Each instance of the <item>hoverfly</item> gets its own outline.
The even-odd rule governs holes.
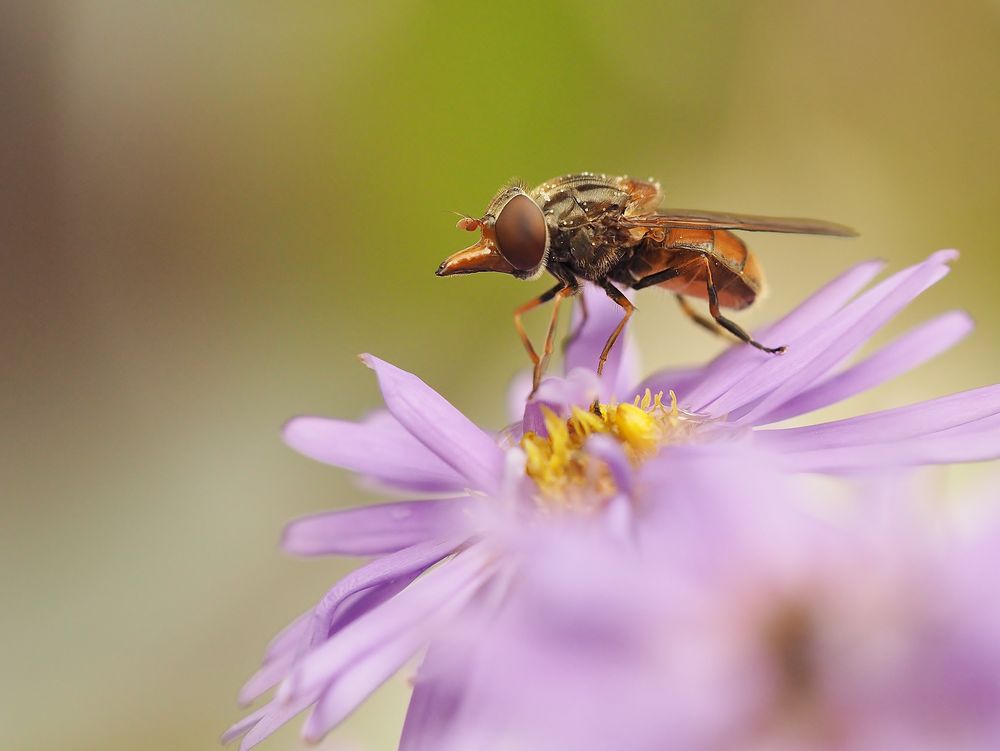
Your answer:
[[[659,182],[582,172],[553,179],[530,190],[518,182],[502,188],[491,201],[483,218],[462,217],[456,226],[461,229],[482,232],[477,243],[448,257],[435,272],[440,276],[492,271],[531,281],[547,271],[559,282],[540,296],[515,309],[514,324],[534,365],[533,386],[537,388],[552,351],[560,301],[579,292],[584,281],[597,285],[623,309],[623,317],[605,343],[596,372],[601,375],[607,357],[635,309],[618,286],[637,290],[656,285],[674,292],[683,312],[698,324],[720,335],[725,331],[768,354],[783,354],[785,346],[766,347],[721,313],[722,308],[738,310],[749,307],[763,290],[764,276],[758,260],[731,230],[741,230],[853,237],[857,233],[841,225],[810,219],[776,218],[695,210],[657,209],[663,196]],[[520,319],[527,311],[553,300],[554,306],[541,356],[536,352]],[[694,311],[686,297],[707,299],[711,320]]]

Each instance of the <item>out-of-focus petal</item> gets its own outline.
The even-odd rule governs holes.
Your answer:
[[[457,668],[465,654],[459,652],[458,644],[442,641],[431,645],[418,671],[414,684],[414,689],[407,711],[398,751],[441,751],[444,747],[445,737],[462,701],[462,670]]]
[[[287,722],[303,711],[316,700],[316,693],[307,695],[285,704],[273,700],[258,711],[262,713],[259,720],[246,733],[240,745],[240,751],[250,751]],[[238,737],[239,733],[234,733],[229,738]]]
[[[310,743],[318,743],[327,732],[342,721],[376,689],[402,667],[422,646],[427,636],[422,630],[415,629],[401,634],[395,639],[369,653],[361,655],[343,671],[321,695],[303,728],[303,738]]]
[[[285,528],[281,545],[286,552],[301,556],[326,555],[367,556],[394,552],[413,545],[451,535],[462,518],[462,508],[469,498],[405,501],[361,507],[312,515],[292,521]]]
[[[275,659],[296,646],[309,633],[312,614],[312,610],[310,609],[291,622],[274,637],[265,649],[264,662]]]
[[[270,709],[267,704],[242,718],[227,729],[222,735],[220,739],[221,743],[228,744],[245,733],[264,717]]]
[[[508,388],[507,397],[507,413],[508,421],[512,423],[522,420],[524,409],[532,388],[532,370],[525,370],[517,373],[512,380]]]
[[[466,478],[473,489],[493,492],[500,482],[503,463],[503,453],[492,436],[485,432],[416,376],[371,355],[363,355],[363,362],[375,371],[387,407],[394,417],[416,438],[446,463]]]
[[[299,643],[276,658],[265,662],[262,666],[244,685],[239,694],[239,700],[242,705],[248,705],[284,679],[295,662],[311,648],[366,613],[374,609],[404,589],[422,573],[423,569],[418,568],[349,594],[325,613],[309,612],[310,632],[303,635]]]
[[[863,361],[803,392],[760,419],[760,423],[772,423],[810,412],[838,402],[892,379],[915,368],[955,345],[973,330],[975,324],[964,311],[951,311],[911,330]]]
[[[283,436],[286,443],[301,454],[321,462],[343,468],[375,479],[388,486],[431,492],[456,492],[468,487],[468,480],[443,461],[414,437],[387,412],[379,412],[358,423],[327,418],[307,416],[293,418],[284,427]]]
[[[277,699],[284,702],[322,690],[359,656],[384,646],[406,634],[408,638],[416,631],[426,636],[433,632],[434,625],[444,621],[472,595],[489,571],[490,554],[483,543],[467,549],[446,564],[432,570],[383,606],[362,616],[302,659],[278,690]]]
[[[590,437],[587,442],[587,449],[589,453],[603,460],[608,467],[619,491],[628,494],[632,492],[632,487],[634,471],[623,451],[621,444],[616,440],[607,435],[598,434]]]

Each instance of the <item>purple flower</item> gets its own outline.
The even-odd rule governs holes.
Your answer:
[[[645,520],[645,536],[628,547],[603,536],[545,528],[524,536],[519,554],[524,575],[490,619],[457,620],[439,639],[449,650],[431,650],[417,679],[417,691],[462,698],[448,713],[439,710],[420,749],[440,751],[519,749],[741,751],[803,750],[879,751],[883,749],[984,751],[1000,747],[1000,591],[994,574],[1000,561],[1000,520],[995,503],[987,523],[964,528],[937,509],[921,508],[918,494],[898,476],[869,487],[847,505],[827,506],[802,502],[817,495],[812,478],[793,477],[771,466],[771,457],[742,449],[689,461],[669,460],[661,465],[664,511]]]
[[[247,705],[277,685],[273,698],[225,733],[226,741],[244,735],[241,749],[251,748],[298,713],[312,708],[303,730],[306,739],[318,740],[414,655],[428,649],[408,712],[400,749],[433,749],[465,701],[465,687],[454,682],[455,671],[476,655],[450,628],[459,623],[489,625],[534,577],[534,543],[586,539],[591,549],[613,548],[623,557],[662,546],[671,508],[665,486],[690,490],[720,471],[716,462],[733,453],[758,457],[780,477],[790,470],[841,474],[910,464],[981,459],[1000,455],[1000,387],[992,387],[910,407],[805,428],[757,429],[764,425],[831,404],[907,370],[957,342],[972,326],[963,314],[949,313],[902,337],[861,363],[833,372],[899,309],[945,274],[954,253],[943,251],[852,299],[878,271],[878,264],[862,264],[836,279],[762,334],[789,344],[788,354],[775,358],[744,347],[733,348],[703,368],[657,374],[636,386],[634,354],[627,343],[612,353],[602,383],[590,371],[609,324],[607,308],[591,299],[591,318],[567,353],[568,375],[543,381],[535,400],[514,399],[524,419],[499,435],[479,428],[416,377],[370,355],[362,359],[377,375],[387,409],[360,423],[313,417],[294,418],[285,428],[285,441],[306,456],[347,469],[388,488],[413,494],[414,500],[315,515],[290,523],[282,547],[297,555],[369,555],[375,558],[346,577],[270,643],[262,666],[239,693]],[[604,401],[596,411],[589,408],[596,395]]]
[[[588,294],[589,327],[567,354],[568,376],[548,379],[524,412],[524,429],[540,431],[539,404],[566,415],[573,404],[585,404],[594,399],[631,401],[636,394],[675,391],[681,411],[703,423],[704,430],[688,432],[684,443],[702,444],[728,440],[744,440],[776,450],[789,470],[846,474],[902,466],[982,460],[997,457],[1000,440],[1000,386],[994,385],[921,403],[841,420],[795,428],[762,428],[832,405],[903,374],[953,346],[972,330],[973,323],[963,311],[951,311],[918,326],[860,362],[843,365],[881,328],[918,295],[945,276],[957,251],[938,251],[922,263],[895,274],[859,295],[884,265],[878,261],[859,264],[825,286],[784,317],[756,334],[760,340],[787,343],[788,353],[776,358],[749,347],[733,347],[703,367],[659,372],[639,382],[633,350],[627,342],[613,365],[609,362],[604,382],[599,382],[591,369],[607,333],[617,324],[620,312],[599,294]],[[528,389],[523,377],[514,384],[511,404],[523,404]]]

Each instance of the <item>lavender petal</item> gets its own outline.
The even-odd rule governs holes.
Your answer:
[[[499,485],[503,463],[503,453],[492,436],[485,432],[417,377],[371,355],[362,355],[363,362],[375,371],[386,405],[395,418],[416,438],[447,464],[466,478],[473,488],[488,492],[494,491]]]
[[[403,501],[317,514],[294,520],[285,527],[281,545],[286,552],[300,556],[329,555],[369,556],[395,552],[419,543],[438,538],[453,531],[462,518],[461,510],[469,498]]]
[[[1000,427],[989,431],[948,432],[882,444],[870,444],[858,446],[843,446],[835,448],[790,452],[782,456],[782,464],[786,470],[797,472],[842,473],[848,474],[883,470],[888,467],[901,466],[914,466],[985,461],[1000,458]]]
[[[248,705],[277,684],[287,675],[296,661],[311,648],[362,615],[374,609],[404,589],[422,573],[423,569],[418,569],[355,592],[344,598],[335,609],[324,617],[314,618],[315,611],[309,612],[311,630],[294,648],[288,650],[278,658],[266,662],[244,685],[239,694],[239,700],[242,705]]]
[[[326,639],[334,619],[342,608],[350,604],[350,598],[361,592],[423,571],[450,555],[467,540],[467,535],[454,538],[417,544],[411,547],[379,558],[347,575],[330,590],[326,594],[315,607],[312,616],[314,622],[313,643]]]
[[[264,659],[265,663],[286,653],[289,649],[293,649],[309,633],[311,625],[312,610],[310,609],[291,622],[274,637],[265,649]]]
[[[564,370],[567,374],[576,368],[584,368],[592,372],[596,370],[600,355],[610,335],[623,318],[624,310],[611,300],[603,290],[586,282],[582,292],[588,311],[588,319],[566,350]],[[639,370],[638,355],[631,333],[626,329],[610,352],[601,378],[601,397],[608,400],[636,383]],[[576,331],[582,318],[579,306],[575,306],[571,331]],[[627,296],[631,299],[633,293],[627,292]]]
[[[432,644],[419,669],[405,719],[398,751],[440,751],[448,728],[461,705],[463,694],[457,684],[462,673],[454,668],[455,659],[448,644]]]
[[[507,414],[509,422],[514,423],[522,419],[525,406],[532,389],[532,373],[529,369],[517,373],[512,380],[508,388],[507,399]]]
[[[755,440],[765,447],[781,451],[801,451],[824,450],[854,446],[870,446],[924,436],[971,423],[1000,414],[1000,385],[994,385],[955,394],[916,404],[826,423],[794,428],[759,430],[754,433]]]
[[[765,359],[730,391],[702,410],[712,414],[726,414],[760,398],[760,402],[739,419],[740,424],[753,424],[755,420],[792,398],[860,346],[877,330],[893,317],[915,297],[945,276],[950,269],[936,253],[928,260],[889,278],[848,305],[824,325],[816,334],[790,343],[788,352],[782,356]]]
[[[813,411],[838,402],[874,387],[913,369],[955,345],[972,331],[974,325],[970,317],[962,311],[951,311],[913,329],[860,363],[803,392],[760,419],[760,423],[773,423]]]
[[[361,657],[338,676],[319,698],[303,729],[303,737],[307,742],[318,743],[326,733],[341,722],[373,692],[400,669],[423,645],[426,635],[422,630],[415,629],[403,633],[396,639]]]
[[[316,694],[304,696],[286,704],[273,701],[263,708],[267,710],[254,726],[246,733],[240,746],[240,751],[249,751],[275,732],[280,727],[305,710],[310,704],[316,700]]]
[[[881,261],[868,261],[855,266],[814,293],[787,315],[775,323],[762,329],[758,334],[759,340],[785,343],[797,339],[828,319],[874,278],[886,265]],[[709,404],[731,390],[746,373],[747,369],[755,367],[760,361],[760,353],[748,347],[733,347],[723,353],[704,368],[702,376],[690,393],[682,394],[682,405],[692,411],[698,411],[697,406]]]
[[[278,690],[277,700],[287,702],[323,689],[342,671],[362,655],[385,646],[401,635],[417,631],[426,635],[432,632],[433,625],[446,618],[469,597],[488,574],[490,554],[481,542],[463,551],[452,560],[432,570],[383,606],[362,616],[317,648],[300,662]]]
[[[286,443],[300,453],[315,460],[371,477],[386,485],[412,490],[435,492],[459,492],[468,486],[467,480],[416,439],[387,412],[379,412],[360,423],[317,417],[305,416],[291,419],[284,427],[283,436]]]

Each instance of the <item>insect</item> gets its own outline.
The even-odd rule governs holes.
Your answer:
[[[601,375],[608,355],[635,309],[620,287],[637,290],[656,285],[674,292],[683,312],[696,323],[718,334],[726,332],[768,354],[782,354],[786,347],[766,347],[721,313],[722,308],[737,310],[748,308],[761,293],[764,285],[763,271],[756,257],[731,230],[851,236],[857,233],[842,225],[811,219],[777,218],[693,210],[659,209],[663,193],[658,182],[584,172],[555,178],[531,190],[518,182],[504,187],[495,196],[481,219],[464,216],[457,224],[459,229],[482,233],[477,243],[448,257],[437,269],[438,276],[494,271],[531,281],[547,271],[558,281],[554,287],[514,310],[514,325],[534,365],[533,386],[537,389],[552,351],[560,303],[579,292],[583,281],[600,286],[623,311],[622,319],[607,340],[598,362],[597,373]],[[541,354],[537,353],[521,322],[525,312],[554,300],[552,314]],[[687,297],[706,299],[711,320],[695,311]]]

